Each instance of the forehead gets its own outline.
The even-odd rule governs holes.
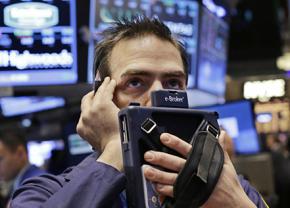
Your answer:
[[[144,36],[131,39],[127,39],[119,41],[114,47],[110,56],[109,60],[109,64],[111,72],[113,78],[119,77],[123,73],[128,70],[134,70],[138,71],[139,70],[162,74],[163,73],[167,73],[179,71],[183,72],[183,64],[180,52],[170,41],[162,40],[153,35]]]

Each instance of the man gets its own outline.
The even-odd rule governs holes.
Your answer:
[[[12,207],[68,207],[100,208],[107,207],[127,207],[122,192],[125,188],[126,179],[124,174],[117,114],[121,108],[127,107],[130,102],[137,102],[144,106],[151,106],[150,94],[153,90],[168,89],[178,89],[182,90],[186,89],[187,71],[186,55],[182,46],[174,39],[169,30],[163,23],[156,19],[151,20],[144,17],[139,17],[131,21],[126,20],[116,23],[115,27],[109,29],[104,33],[105,37],[96,47],[95,66],[97,72],[96,79],[104,80],[96,93],[90,92],[83,98],[81,108],[82,113],[78,124],[77,130],[81,137],[87,140],[101,154],[97,158],[95,154],[87,158],[76,167],[59,176],[43,176],[26,183],[15,193]],[[226,158],[222,173],[215,189],[204,207],[265,207],[258,193],[251,188],[248,183],[242,180],[241,184],[229,158],[225,152]],[[173,196],[173,186],[178,172],[184,165],[185,159],[160,152],[149,151],[144,154],[145,160],[151,164],[170,169],[171,173],[166,172],[147,166],[144,171],[146,178],[156,183],[156,188],[161,197],[166,196]],[[166,133],[161,135],[160,139],[163,144],[177,151],[185,157],[191,149],[191,145],[172,135]]]
[[[33,165],[29,164],[28,156],[25,137],[24,138],[23,134],[17,133],[17,129],[11,130],[13,129],[5,129],[0,131],[0,177],[3,181],[7,182],[9,181],[13,181],[12,186],[7,197],[8,201],[11,195],[21,184],[24,180],[30,177],[39,175],[44,173],[44,171]]]

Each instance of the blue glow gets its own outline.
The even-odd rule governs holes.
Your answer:
[[[0,12],[6,20],[6,22],[0,21],[1,40],[0,41],[0,86],[24,86],[47,85],[67,84],[76,83],[78,78],[77,67],[76,30],[76,10],[75,6],[76,0],[56,1],[46,1],[44,0],[36,2],[16,0],[18,1],[10,1],[6,2],[0,1]],[[35,14],[31,14],[26,11],[33,11]],[[14,12],[4,12],[5,9]],[[26,18],[19,18],[23,14]],[[22,20],[21,24],[15,20]],[[18,16],[18,19],[13,18]]]
[[[216,14],[218,17],[222,17],[221,18],[226,16],[227,14],[226,10],[224,10],[226,9],[222,7],[218,5],[217,5],[211,0],[203,0],[202,2],[205,7],[209,9],[212,13]]]
[[[215,111],[219,113],[219,118],[218,122],[226,131],[232,138],[233,140],[236,153],[241,154],[254,154],[260,152],[260,147],[258,135],[256,131],[254,120],[253,111],[250,101],[239,101],[237,102],[228,103],[221,105],[209,106],[198,108],[205,110]]]
[[[17,116],[32,113],[64,106],[65,105],[65,101],[63,98],[59,97],[30,97],[26,96],[24,97],[4,97],[0,99],[0,105],[2,110],[2,114],[6,117]]]
[[[28,151],[28,155],[30,163],[36,165],[36,166],[40,166],[44,165],[45,161],[49,159],[50,159],[52,150],[60,150],[64,149],[64,142],[61,140],[50,140],[46,141],[30,141],[27,143]]]
[[[118,6],[110,1],[100,0],[91,0],[90,11],[90,31],[94,34],[99,34],[103,29],[107,27],[109,22],[120,16],[130,16],[130,14],[143,14],[149,17],[157,17],[165,23],[170,29],[174,33],[179,37],[181,42],[183,42],[188,55],[189,65],[190,66],[188,88],[195,88],[196,82],[197,48],[197,44],[199,29],[199,11],[200,7],[197,1],[191,0],[158,0],[154,1],[148,0],[135,0],[133,5],[133,0],[127,1],[122,0],[123,4],[118,4]],[[95,40],[90,41],[88,55],[88,82],[91,84],[94,78],[92,73],[93,67],[94,45],[99,41],[101,37],[97,35],[94,35]]]
[[[271,122],[272,118],[272,114],[270,113],[261,113],[257,114],[256,118],[257,122],[262,123],[267,123]]]

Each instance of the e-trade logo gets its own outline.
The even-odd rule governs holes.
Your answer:
[[[170,96],[164,98],[165,100],[165,102],[180,102],[178,103],[184,102],[184,97]]]

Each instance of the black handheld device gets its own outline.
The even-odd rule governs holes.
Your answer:
[[[123,158],[124,168],[128,183],[126,189],[128,207],[133,208],[156,208],[161,207],[158,197],[154,189],[154,185],[150,182],[146,180],[143,174],[142,166],[147,163],[144,160],[144,153],[149,150],[163,151],[168,153],[177,155],[179,154],[164,146],[160,141],[160,133],[167,132],[176,136],[184,140],[190,144],[195,133],[200,130],[209,131],[211,130],[217,137],[219,133],[219,129],[217,121],[218,114],[215,112],[211,112],[198,110],[188,109],[187,97],[181,98],[187,93],[179,91],[158,91],[153,93],[152,94],[152,102],[159,107],[144,107],[133,105],[127,107],[119,112],[119,119]],[[165,107],[166,99],[174,101],[167,105],[171,107]],[[174,97],[171,99],[168,97],[169,95]],[[182,100],[185,102],[176,102]]]

